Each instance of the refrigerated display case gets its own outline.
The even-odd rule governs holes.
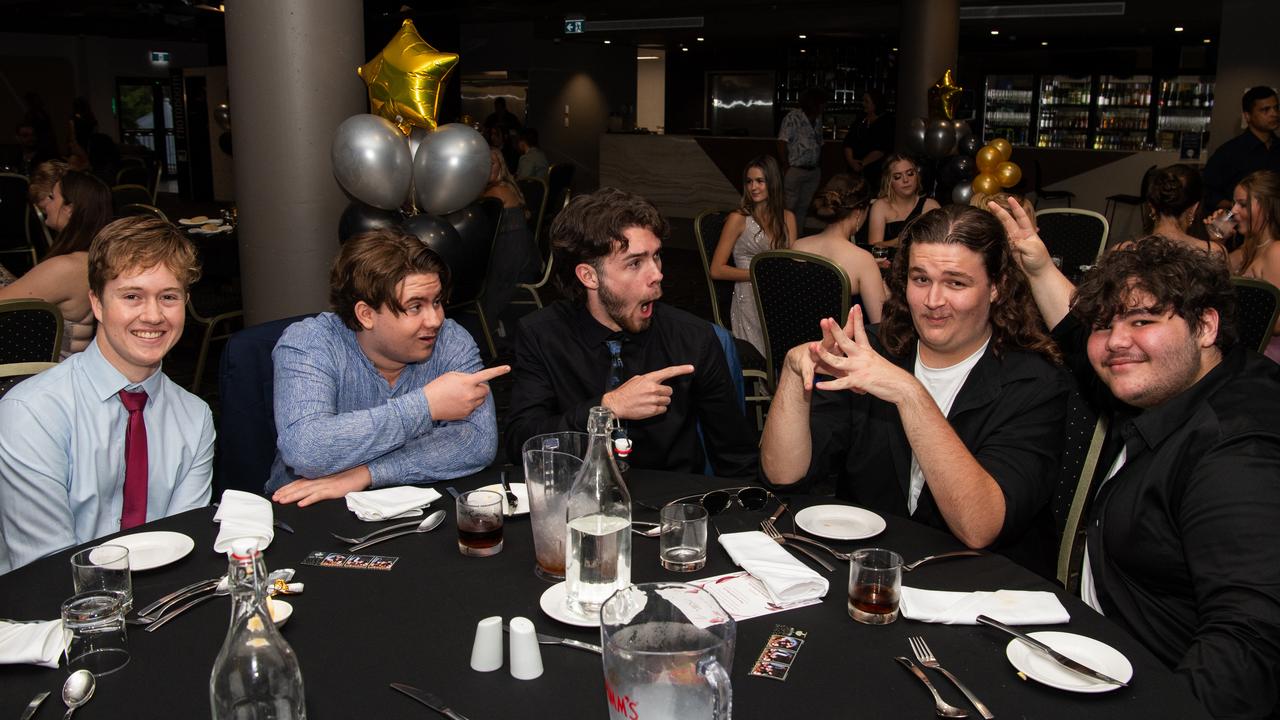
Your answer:
[[[1145,75],[1123,77],[1108,75],[1101,75],[1097,97],[1098,119],[1091,145],[1092,149],[1135,151],[1149,148],[1152,107],[1152,77]]]
[[[997,137],[1004,137],[1015,145],[1029,145],[1031,141],[1031,119],[1034,107],[1034,96],[1035,80],[1033,75],[992,75],[986,77],[983,112],[983,129],[982,138],[985,143]]]
[[[1091,105],[1093,101],[1093,89],[1092,76],[1075,76],[1056,75],[1042,77],[1040,84],[1040,107],[1037,122],[1037,146],[1047,148],[1061,148],[1084,149],[1089,147]]]
[[[1176,150],[1184,146],[1183,136],[1200,134],[1198,147],[1207,146],[1209,124],[1214,101],[1214,78],[1202,76],[1178,76],[1160,80],[1156,101],[1157,122],[1156,145],[1161,150]]]

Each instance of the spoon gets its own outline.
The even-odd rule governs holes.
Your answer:
[[[193,607],[212,598],[230,595],[229,577],[224,576],[212,593],[201,595],[190,600],[148,623],[145,629],[148,632],[153,632],[161,627],[171,620]]]
[[[652,538],[661,536],[661,525],[654,523],[643,522],[637,521],[633,521],[632,532],[640,536]],[[635,525],[648,525],[652,526],[645,529],[638,529]]]
[[[72,673],[65,682],[62,689],[62,698],[68,709],[63,720],[69,720],[76,709],[87,702],[93,695],[96,685],[96,678],[89,670],[81,669]]]
[[[348,552],[355,552],[375,544],[397,537],[408,534],[429,532],[442,524],[446,516],[445,510],[441,509],[429,514],[415,529],[403,531],[386,535],[352,546]]]

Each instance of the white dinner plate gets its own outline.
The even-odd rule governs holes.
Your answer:
[[[196,227],[207,224],[221,225],[224,221],[219,218],[214,218],[206,217],[203,219],[181,218],[177,221],[181,225],[190,227],[194,226]]]
[[[1098,693],[1112,691],[1120,686],[1079,674],[1063,667],[1042,653],[1032,648],[1020,640],[1014,639],[1007,646],[1006,655],[1012,665],[1027,676],[1045,685],[1067,691],[1085,693]],[[1052,631],[1041,631],[1027,634],[1068,657],[1102,673],[1127,683],[1133,678],[1133,667],[1126,657],[1111,646],[1089,637],[1071,633]]]
[[[883,518],[875,513],[861,508],[843,505],[821,505],[805,508],[795,514],[795,524],[810,534],[825,538],[839,540],[858,540],[873,537],[884,531],[886,524]]]
[[[229,225],[220,225],[217,229],[211,230],[206,230],[199,226],[189,228],[188,232],[197,235],[213,235],[231,232],[234,228]]]
[[[119,545],[127,547],[130,553],[129,558],[131,571],[142,571],[164,566],[174,562],[190,553],[194,547],[193,539],[181,533],[166,531],[152,531],[123,536],[112,539],[102,544]]]
[[[530,510],[526,485],[523,483],[510,483],[512,492],[517,496],[518,502],[514,511],[511,511],[506,503],[506,496],[501,484],[494,484],[485,486],[477,489],[495,492],[503,496],[504,512],[507,516],[516,516],[528,514]]]
[[[567,604],[566,599],[567,586],[565,582],[560,582],[550,587],[541,595],[539,603],[542,611],[555,620],[568,624],[583,627],[598,627],[600,623],[600,618],[598,613],[593,616],[581,615],[571,610]]]

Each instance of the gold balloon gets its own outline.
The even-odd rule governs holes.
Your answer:
[[[980,173],[984,173],[991,174],[995,172],[996,168],[1003,160],[999,150],[992,145],[988,145],[981,148],[976,155],[975,160]]]
[[[984,172],[978,175],[974,180],[972,185],[975,193],[995,194],[1000,191],[1001,187],[999,178],[993,174]]]
[[[1009,161],[999,163],[994,174],[999,181],[1000,186],[1004,188],[1009,188],[1017,184],[1022,179],[1022,171],[1018,165]]]
[[[376,56],[356,71],[367,85],[372,114],[388,119],[408,135],[414,126],[432,130],[437,126],[436,115],[440,97],[439,93],[448,75],[460,59],[458,54],[438,52],[420,37],[411,19],[406,19],[389,44]]]
[[[990,141],[989,145],[997,149],[1001,156],[1001,161],[1009,161],[1013,152],[1013,148],[1010,142],[1006,138],[999,137]]]
[[[963,87],[954,84],[952,70],[948,69],[939,81],[929,89],[928,94],[929,118],[944,118],[952,121],[955,116],[956,103]]]

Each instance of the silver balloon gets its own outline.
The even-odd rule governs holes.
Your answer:
[[[424,212],[441,215],[461,209],[477,198],[486,186],[490,172],[490,159],[489,146],[481,134],[467,125],[451,123],[439,127],[422,139],[413,160],[413,173],[415,193],[419,206]]]
[[[960,205],[968,205],[973,197],[973,188],[971,182],[961,182],[954,187],[952,193],[952,203]]]
[[[908,129],[906,141],[906,147],[909,154],[916,155],[924,154],[925,150],[926,126],[926,120],[923,118],[914,118],[908,124]]]
[[[981,142],[977,136],[971,135],[958,140],[958,152],[963,155],[968,156],[974,156],[981,146]]]
[[[365,204],[386,210],[398,210],[407,196],[413,172],[412,158],[404,136],[394,124],[383,118],[368,114],[351,116],[338,127],[332,144],[331,155],[335,178],[348,194]]]
[[[220,103],[214,108],[213,113],[214,119],[217,125],[223,130],[231,131],[231,119],[229,105],[226,103]]]
[[[954,128],[950,121],[943,119],[933,119],[928,122],[924,142],[925,153],[932,158],[943,158],[954,148],[956,140]]]

